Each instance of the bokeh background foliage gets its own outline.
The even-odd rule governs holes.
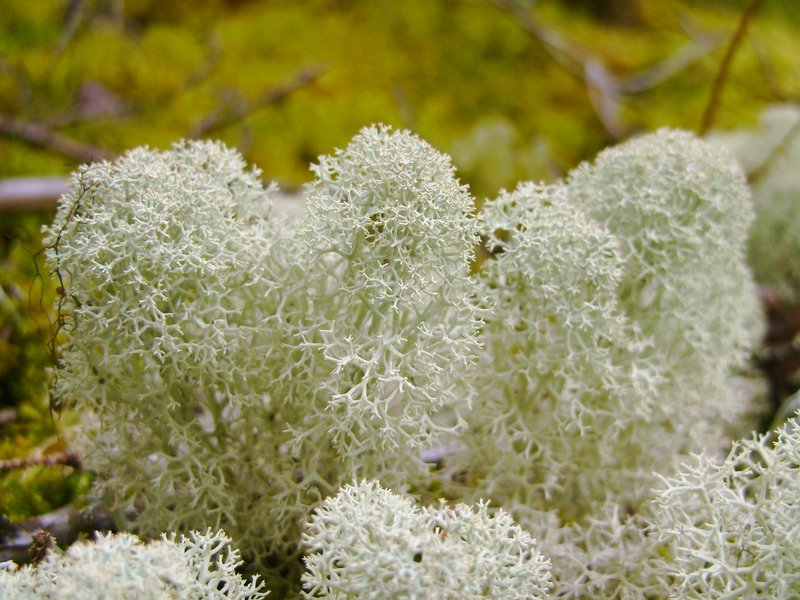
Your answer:
[[[67,174],[89,158],[112,157],[137,144],[163,148],[186,136],[221,138],[289,190],[309,180],[308,162],[345,144],[363,126],[377,121],[414,130],[439,149],[452,155],[461,177],[479,200],[526,179],[552,180],[602,148],[644,130],[668,125],[697,131],[728,42],[750,2],[746,0],[436,0],[209,0],[201,3],[154,0],[5,0],[0,15],[0,178]],[[41,285],[33,257],[41,245],[38,228],[52,219],[52,212],[0,212],[0,415],[0,460],[62,451],[57,433],[71,417],[50,413],[46,390],[54,288]],[[751,125],[766,104],[800,99],[800,2],[764,0],[747,24],[746,34],[733,59],[714,117],[714,126],[728,128]],[[86,493],[90,476],[67,465],[6,470],[0,478],[0,511],[15,521],[51,510]]]
[[[269,176],[293,187],[308,180],[308,164],[315,156],[345,144],[360,127],[376,121],[410,128],[453,157],[478,197],[523,179],[553,178],[618,137],[664,125],[696,129],[727,40],[747,3],[743,0],[719,0],[706,2],[619,0],[568,1],[450,0],[359,1],[333,0],[216,0],[192,3],[108,0],[10,0],[0,15],[0,112],[46,126],[113,155],[140,143],[162,148],[191,133],[209,116],[250,105],[254,111],[230,125],[206,132],[238,147]],[[721,127],[752,122],[763,103],[798,94],[799,4],[767,0],[749,26],[746,40],[736,57],[717,120]],[[69,172],[75,164],[49,152],[31,149],[23,142],[4,142],[0,148],[0,175]],[[582,71],[599,69],[635,89],[622,90],[614,105],[619,123],[608,132],[592,104],[593,86]],[[307,72],[319,75],[278,102],[256,108],[261,96]],[[629,81],[666,66],[665,60],[679,63],[664,82]],[[533,18],[542,31],[537,36],[526,27]],[[556,37],[567,49],[555,50],[549,40]]]

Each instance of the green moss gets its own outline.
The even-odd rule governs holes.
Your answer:
[[[52,292],[42,288],[40,280],[36,279],[37,271],[34,255],[41,246],[38,228],[50,218],[49,214],[21,214],[5,215],[0,231],[0,265],[3,269],[0,285],[0,350],[5,360],[0,363],[0,405],[11,406],[21,399],[28,400],[41,397],[46,384],[42,373],[49,359],[46,344],[50,335],[48,315],[53,299]]]
[[[14,418],[0,425],[0,459],[26,458],[36,454],[53,452],[62,449],[57,433],[74,420],[73,415],[51,413],[47,394],[48,378],[46,370],[51,361],[47,345],[51,337],[50,310],[55,298],[54,284],[38,279],[39,271],[34,257],[42,245],[39,228],[53,219],[50,213],[19,213],[4,214],[0,229],[0,367],[0,406],[13,411]],[[55,509],[85,494],[88,490],[88,474],[70,467],[29,467],[0,472],[0,511],[13,520],[20,520]]]
[[[80,86],[94,80],[118,96],[129,109],[124,115],[65,130],[74,137],[118,151],[142,143],[161,147],[188,134],[200,120],[232,102],[256,102],[260,94],[312,64],[326,64],[326,74],[316,83],[214,135],[240,146],[249,159],[260,161],[268,176],[295,185],[310,179],[303,159],[346,141],[360,127],[375,120],[410,127],[446,151],[488,113],[510,122],[519,140],[544,139],[549,152],[512,176],[527,178],[566,170],[610,141],[593,110],[580,72],[569,73],[508,13],[488,3],[459,3],[410,0],[400,7],[389,3],[295,2],[207,2],[201,6],[166,6],[159,2],[125,4],[121,22],[100,6],[89,3],[77,31],[62,53],[56,50],[65,15],[59,2],[47,1],[41,11],[17,0],[0,17],[0,29],[20,33],[26,44],[6,41],[8,69],[0,69],[0,85],[6,110],[25,112],[28,106],[11,71],[19,69],[31,90],[36,118],[52,119],[75,105]],[[642,27],[601,24],[559,2],[536,4],[534,14],[549,33],[562,37],[585,56],[599,56],[614,75],[631,76],[672,56],[691,41],[686,30],[716,37],[719,47],[651,91],[621,98],[621,119],[627,131],[667,125],[694,128],[699,121],[726,42],[741,13],[740,2],[717,2],[701,5],[683,0],[663,0],[642,5]],[[797,9],[767,6],[752,21],[749,39],[737,55],[717,120],[722,127],[752,118],[771,93],[790,93],[800,45],[791,17]],[[764,64],[775,72],[772,83],[764,80]],[[465,170],[464,178],[479,181],[485,176]]]
[[[4,506],[4,515],[13,522],[19,522],[32,517],[52,511],[86,495],[91,487],[92,478],[89,473],[68,467],[46,467],[31,467],[17,471],[0,479],[0,505]]]
[[[53,40],[60,32],[59,24],[63,13],[63,3],[59,0],[43,0],[35,2],[5,2],[0,19],[0,53],[24,51],[33,47],[52,44]]]

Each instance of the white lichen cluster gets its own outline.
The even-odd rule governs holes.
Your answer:
[[[729,389],[730,376],[744,365],[762,330],[754,283],[745,263],[746,237],[753,215],[744,175],[729,157],[687,133],[663,130],[610,149],[551,186],[526,183],[488,203],[476,217],[470,193],[457,180],[449,159],[409,132],[373,127],[361,131],[343,151],[321,158],[306,194],[306,211],[290,222],[272,213],[271,196],[236,153],[211,142],[190,142],[164,152],[136,149],[115,162],[83,167],[47,233],[51,268],[61,276],[64,345],[54,393],[88,417],[79,442],[84,462],[97,473],[97,492],[124,525],[144,534],[224,527],[252,566],[291,569],[306,550],[306,597],[493,597],[632,598],[669,596],[682,582],[662,565],[671,542],[660,536],[653,488],[695,452],[718,453],[747,423],[747,398]],[[402,491],[467,500],[476,507],[416,507]],[[475,265],[472,252],[482,236],[492,257]],[[436,456],[436,471],[420,457]]]
[[[790,420],[775,434],[748,439],[735,443],[724,463],[700,454],[678,473],[664,480],[664,485],[658,496],[657,526],[661,539],[668,546],[658,570],[664,578],[673,578],[672,597],[704,599],[741,598],[800,598],[800,425],[795,418]]]
[[[378,477],[400,486],[427,473],[419,451],[459,425],[472,393],[465,380],[475,351],[478,308],[471,301],[469,263],[476,240],[470,195],[455,179],[449,160],[412,134],[369,127],[344,152],[320,162],[307,216],[293,227],[270,214],[270,189],[263,189],[256,171],[245,171],[240,155],[214,142],[181,143],[166,153],[137,148],[117,161],[85,166],[76,175],[47,234],[51,267],[61,278],[60,318],[67,336],[54,389],[55,397],[87,415],[80,448],[86,465],[99,474],[96,490],[113,509],[121,525],[149,535],[209,526],[226,529],[249,560],[263,563],[274,554],[291,564],[303,521],[316,504],[355,477]]]
[[[757,127],[753,129],[714,133],[709,140],[730,150],[748,175],[752,185],[756,218],[752,228],[748,249],[748,258],[757,282],[767,285],[785,302],[796,303],[800,300],[800,107],[794,104],[774,105],[765,110]]]
[[[304,559],[307,569],[303,577],[306,598],[347,599],[408,599],[455,600],[485,598],[524,599],[533,600],[546,598],[550,585],[549,564],[535,548],[535,541],[504,512],[490,513],[486,504],[479,504],[476,509],[463,504],[450,508],[443,504],[434,508],[420,508],[407,498],[385,489],[372,480],[346,486],[334,497],[329,498],[317,509],[304,534],[303,541],[310,553]]]
[[[469,277],[469,263],[478,240],[471,195],[456,181],[450,160],[407,131],[390,133],[385,127],[364,129],[345,149],[313,166],[316,177],[308,191],[308,212],[297,234],[305,304],[299,308],[293,330],[299,352],[296,359],[301,366],[292,385],[306,384],[307,390],[291,394],[307,417],[295,433],[297,439],[329,436],[352,477],[364,475],[365,464],[386,462],[424,468],[417,456],[445,433],[454,433],[472,397],[467,375],[477,348],[478,308],[472,301],[474,284]],[[451,414],[449,419],[436,419],[445,406]]]
[[[137,537],[127,533],[98,535],[96,540],[76,542],[63,553],[52,550],[38,566],[16,568],[13,563],[0,566],[0,597],[6,600],[66,600],[107,598],[118,600],[261,600],[267,596],[257,578],[246,580],[237,571],[242,563],[237,550],[230,547],[230,539],[222,532],[204,533],[192,532],[182,536],[169,535],[145,544]]]
[[[269,217],[269,190],[263,189],[256,171],[246,172],[239,154],[214,143],[190,143],[163,153],[138,148],[117,161],[85,166],[73,176],[71,193],[63,198],[55,222],[47,232],[51,264],[62,280],[60,315],[69,342],[64,346],[53,392],[56,397],[82,411],[87,420],[78,443],[88,467],[98,472],[97,492],[109,499],[122,525],[152,536],[164,531],[225,527],[249,557],[279,544],[291,519],[275,509],[270,495],[291,493],[295,486],[276,464],[289,459],[278,450],[284,425],[274,413],[267,385],[275,374],[266,361],[282,345],[281,332],[267,323],[277,301],[265,293],[273,246],[281,240]],[[233,516],[250,512],[256,518],[246,525]]]
[[[552,559],[557,592],[562,596],[644,594],[652,582],[637,579],[630,563],[646,561],[649,544],[636,520],[648,512],[656,472],[670,473],[688,453],[724,444],[725,425],[743,409],[727,384],[732,370],[743,364],[760,333],[760,314],[753,282],[745,264],[745,241],[752,214],[743,174],[729,159],[687,133],[663,130],[603,152],[593,164],[584,164],[559,183],[547,187],[525,184],[485,205],[480,219],[490,250],[497,255],[478,274],[493,311],[481,333],[485,348],[475,377],[478,393],[468,420],[467,451],[453,458],[453,470],[467,483],[460,493],[471,499],[488,496],[509,510],[540,539],[542,551]]]

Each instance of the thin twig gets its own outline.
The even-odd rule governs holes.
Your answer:
[[[57,45],[57,52],[62,52],[73,38],[84,17],[86,5],[86,0],[70,0],[66,9],[64,18],[63,29]]]
[[[18,412],[14,407],[9,407],[0,409],[0,425],[13,422],[18,418]]]
[[[760,71],[767,90],[774,101],[779,102],[792,102],[796,103],[800,102],[800,94],[796,91],[789,92],[782,88],[772,64],[768,60],[767,52],[757,40],[753,40],[752,43],[754,50],[754,54],[758,62]]]
[[[190,134],[191,138],[196,139],[234,124],[244,119],[253,113],[269,105],[278,103],[297,90],[312,83],[320,77],[324,71],[324,67],[318,66],[304,69],[285,82],[264,92],[255,100],[251,102],[242,101],[236,102],[234,107],[217,111],[209,115],[197,124]]]
[[[202,65],[196,71],[189,75],[185,82],[184,91],[192,88],[207,80],[213,73],[219,64],[222,51],[222,44],[218,35],[212,33],[208,35],[205,41],[205,46],[207,53],[206,59]]]
[[[717,45],[715,41],[705,38],[697,40],[681,48],[658,64],[626,77],[619,76],[612,72],[599,56],[582,51],[556,32],[546,27],[518,2],[514,0],[492,0],[497,7],[513,16],[521,27],[530,35],[557,64],[585,85],[590,104],[605,129],[615,140],[625,136],[625,129],[619,118],[621,104],[626,94],[643,92],[664,82],[677,74]]]
[[[702,136],[708,132],[713,124],[718,108],[723,87],[728,76],[734,55],[740,46],[750,20],[763,3],[764,0],[750,0],[739,20],[736,28],[731,38],[711,89],[710,95],[702,117],[698,133]]]
[[[42,148],[67,157],[83,162],[92,162],[109,158],[111,154],[105,150],[79,142],[62,134],[51,130],[40,124],[13,118],[0,114],[0,136],[19,140],[33,147]]]
[[[752,185],[756,184],[764,177],[776,160],[786,153],[795,141],[800,135],[800,118],[798,118],[792,126],[781,139],[779,143],[773,148],[762,163],[748,175],[748,182]]]
[[[584,63],[584,79],[589,99],[596,114],[606,130],[614,139],[620,139],[624,134],[624,129],[619,119],[621,93],[618,78],[608,69],[603,61],[597,57],[590,57]]]
[[[4,459],[0,461],[0,472],[20,469],[35,466],[69,466],[75,468],[81,468],[81,463],[77,454],[68,450],[46,455],[21,458]]]
[[[20,565],[28,563],[31,558],[28,553],[33,536],[40,530],[48,532],[62,548],[70,545],[81,537],[89,536],[96,531],[107,532],[116,530],[111,514],[107,510],[100,507],[93,509],[78,510],[73,505],[67,505],[52,512],[37,516],[20,523],[12,523],[0,517],[0,563],[11,560]]]
[[[562,37],[555,32],[547,28],[534,18],[532,14],[514,0],[494,0],[494,4],[502,10],[512,15],[522,27],[526,31],[541,44],[542,48],[559,64],[568,72],[577,77],[582,79],[584,75],[584,65],[586,57]]]
[[[567,72],[584,83],[591,106],[605,129],[615,139],[624,135],[624,128],[619,119],[619,108],[626,94],[644,92],[668,80],[717,47],[718,42],[708,36],[692,36],[694,40],[657,64],[628,76],[618,76],[611,71],[600,57],[581,50],[556,32],[544,26],[531,13],[516,0],[493,0],[494,5],[513,16],[521,27],[538,43],[549,56]]]
[[[624,133],[618,119],[619,107],[619,84],[616,77],[599,57],[589,55],[579,50],[557,33],[545,27],[527,10],[514,0],[493,0],[496,6],[514,17],[522,28],[536,40],[550,57],[565,70],[585,85],[590,104],[605,130],[617,140]]]
[[[667,81],[681,72],[704,56],[718,47],[719,41],[707,36],[705,36],[688,43],[660,62],[637,73],[620,80],[619,90],[628,93],[640,93],[653,88]]]
[[[31,177],[29,178],[13,178],[0,180],[0,212],[14,210],[50,209],[55,207],[58,199],[67,192],[69,179],[64,177]]]

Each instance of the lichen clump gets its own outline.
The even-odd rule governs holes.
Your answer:
[[[730,390],[729,378],[743,368],[763,329],[755,286],[745,262],[746,237],[753,215],[744,175],[729,157],[685,132],[662,130],[608,150],[552,185],[525,183],[487,203],[479,214],[447,158],[410,132],[372,126],[314,166],[303,215],[289,222],[273,210],[274,187],[264,187],[238,154],[214,142],[187,142],[165,152],[137,149],[118,160],[81,168],[47,233],[50,265],[61,280],[60,318],[65,335],[54,394],[86,415],[79,443],[86,464],[98,473],[96,492],[124,525],[146,535],[211,527],[225,529],[254,568],[292,571],[305,551],[307,597],[416,597],[420,588],[463,591],[464,597],[533,596],[636,598],[664,594],[669,585],[692,586],[661,565],[668,539],[659,537],[654,488],[695,452],[716,456],[733,435],[748,430],[746,399]],[[453,509],[417,507],[405,493],[469,501]],[[482,238],[491,257],[478,266],[473,253]]]
[[[51,551],[37,567],[28,566],[17,569],[14,564],[0,564],[0,595],[7,600],[72,600],[78,598],[112,598],[120,600],[196,600],[201,597],[210,600],[263,600],[267,595],[257,578],[245,579],[236,570],[243,564],[237,550],[230,547],[230,539],[222,532],[192,532],[181,536],[169,535],[148,543],[129,533],[98,535],[96,540],[78,542],[70,546],[65,553]]]
[[[426,476],[427,469],[418,452],[444,433],[457,430],[472,393],[466,378],[475,353],[479,308],[471,302],[469,266],[477,236],[467,190],[456,182],[450,160],[412,134],[370,127],[357,136],[344,152],[319,162],[307,217],[293,227],[271,211],[272,188],[263,188],[256,171],[246,171],[241,156],[218,143],[190,141],[163,152],[137,148],[117,161],[89,165],[78,171],[47,235],[50,262],[64,289],[58,312],[66,335],[54,390],[56,398],[86,413],[79,443],[86,465],[98,473],[96,492],[112,506],[121,524],[147,534],[204,527],[225,528],[249,560],[293,562],[303,520],[315,505],[355,477],[378,477],[397,486]]]

